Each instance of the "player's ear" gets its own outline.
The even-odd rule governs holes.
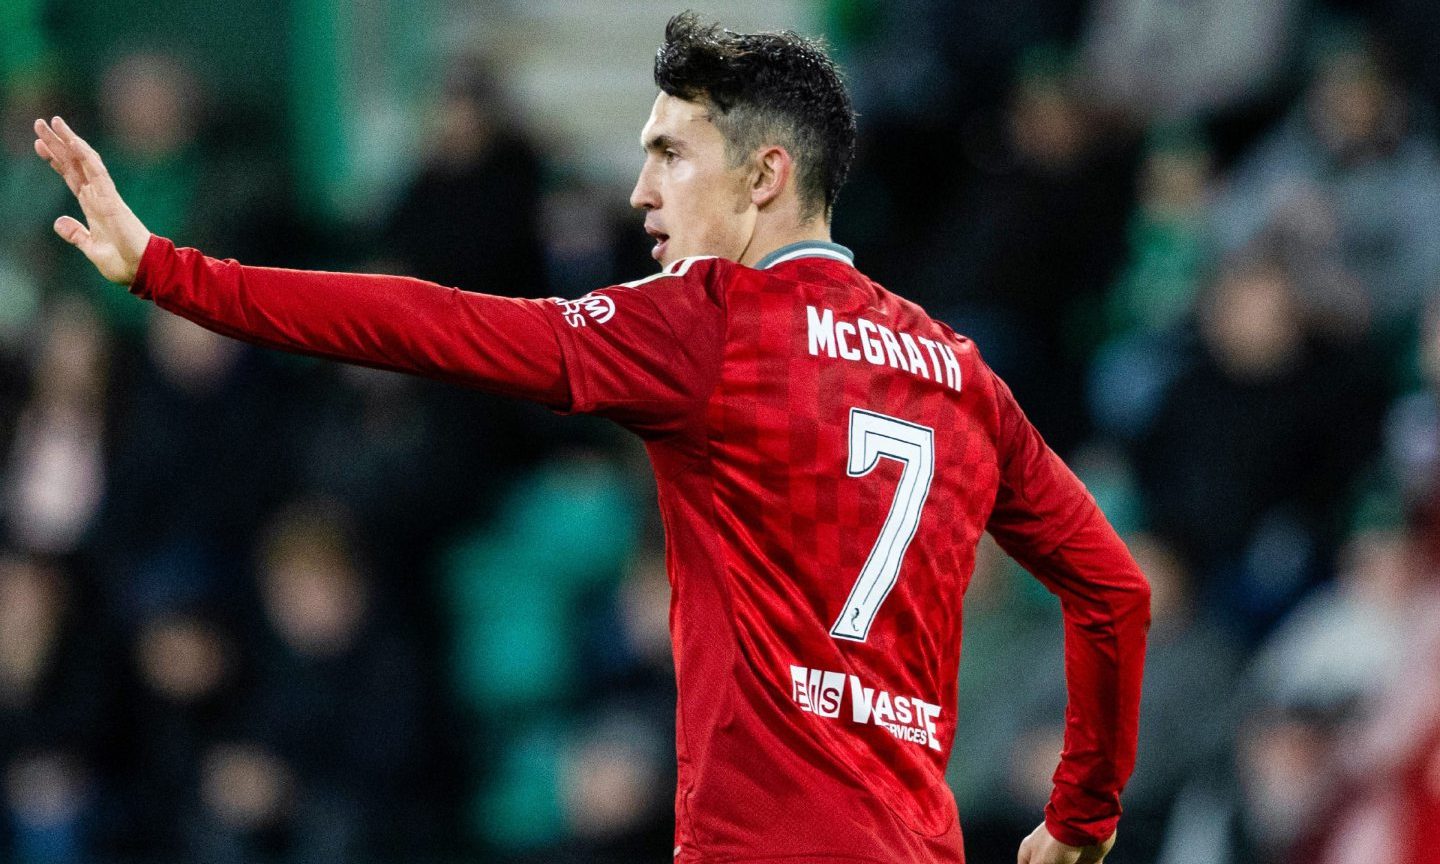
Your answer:
[[[794,168],[792,157],[783,147],[771,145],[758,150],[752,164],[750,191],[751,202],[762,209],[778,198],[793,174]]]

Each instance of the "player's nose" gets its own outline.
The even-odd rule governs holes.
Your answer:
[[[648,180],[646,171],[642,170],[632,191],[629,201],[632,207],[636,209],[648,211],[656,209],[660,206],[658,194],[654,190],[654,185]]]

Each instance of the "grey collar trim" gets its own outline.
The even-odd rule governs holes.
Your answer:
[[[765,256],[755,265],[755,269],[768,269],[776,265],[801,258],[816,257],[841,261],[854,267],[854,254],[850,249],[832,242],[809,240],[790,244],[775,250]]]

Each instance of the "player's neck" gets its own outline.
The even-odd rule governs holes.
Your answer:
[[[821,217],[799,224],[792,223],[784,228],[777,225],[773,229],[758,224],[751,241],[739,259],[740,264],[752,267],[776,250],[794,244],[808,242],[832,242],[829,224]]]

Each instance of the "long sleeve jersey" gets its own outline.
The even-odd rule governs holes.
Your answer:
[[[798,861],[963,862],[961,830],[944,774],[954,738],[963,600],[981,533],[986,530],[1062,601],[1068,698],[1064,743],[1044,819],[1057,840],[1079,846],[1109,837],[1121,812],[1119,796],[1133,768],[1149,602],[1149,585],[1085,488],[1048,447],[970,341],[859,273],[844,247],[812,241],[780,249],[752,268],[717,258],[684,258],[651,277],[572,299],[502,299],[401,277],[265,269],[210,258],[153,236],[131,292],[217,332],[273,348],[406,372],[543,403],[559,412],[602,414],[642,436],[653,466],[665,530],[678,698],[675,860],[682,862]]]

